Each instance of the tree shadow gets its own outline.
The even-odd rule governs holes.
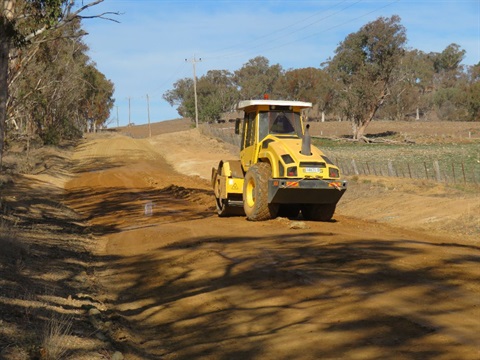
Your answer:
[[[101,331],[88,320],[88,309],[101,309],[98,322],[115,324],[102,331],[113,348],[143,359],[318,359],[361,358],[377,359],[474,358],[478,353],[478,291],[480,252],[479,246],[460,243],[436,243],[411,238],[386,240],[310,230],[292,232],[275,225],[270,235],[256,236],[256,231],[270,224],[248,223],[245,234],[201,236],[186,234],[170,243],[162,241],[162,226],[181,221],[202,219],[212,216],[211,210],[188,203],[190,194],[206,194],[206,190],[174,186],[137,190],[118,187],[99,189],[83,188],[66,194],[40,182],[19,183],[8,201],[9,212],[3,217],[9,231],[0,233],[0,302],[0,318],[2,325],[0,340],[0,359],[4,349],[23,342],[30,344],[37,352],[40,338],[49,319],[64,313],[70,314],[75,324],[75,336],[94,337]],[[150,227],[159,245],[140,255],[124,256],[100,255],[93,251],[97,236],[111,235],[124,230],[122,220],[131,223],[137,221],[139,227]],[[106,310],[95,295],[104,291],[96,281],[99,276],[108,285],[120,287],[119,292],[107,292]],[[96,171],[115,164],[94,160],[86,166],[88,171]],[[84,355],[87,349],[70,349],[69,356]],[[64,203],[83,203],[77,213]],[[458,314],[457,324],[448,324],[451,314]],[[150,214],[145,213],[147,203],[156,205]],[[228,219],[219,219],[219,226],[228,226]],[[95,220],[103,217],[109,220],[95,224]],[[174,211],[168,206],[176,201]],[[132,244],[137,240],[132,232]]]
[[[0,359],[25,358],[42,358],[42,347],[46,337],[65,337],[62,341],[69,343],[75,337],[95,341],[97,330],[88,320],[88,308],[99,306],[96,296],[95,275],[92,266],[92,251],[95,240],[91,235],[86,224],[82,222],[81,217],[62,203],[64,193],[40,181],[22,181],[21,177],[16,177],[14,189],[2,189],[2,201],[3,209],[0,219]],[[70,350],[67,355],[86,353],[86,349]],[[115,258],[105,257],[103,261],[113,261]]]
[[[454,312],[472,314],[479,301],[469,302],[474,293],[459,283],[462,278],[478,283],[480,276],[470,272],[479,262],[478,255],[460,254],[444,256],[435,266],[431,264],[402,266],[403,260],[413,256],[422,257],[440,245],[406,239],[388,240],[370,239],[347,241],[324,241],[335,236],[312,233],[265,237],[245,236],[221,238],[199,237],[160,247],[149,255],[133,256],[107,266],[122,278],[127,275],[132,279],[116,299],[112,299],[112,305],[120,323],[145,340],[142,345],[129,340],[123,342],[124,350],[146,359],[174,356],[178,359],[207,358],[220,359],[269,358],[350,358],[363,354],[378,354],[367,358],[390,358],[395,357],[418,359],[455,356],[455,350],[474,349],[477,345],[472,334],[459,343],[449,340],[439,344],[432,338],[457,330],[445,328],[445,324],[435,320]],[[225,261],[221,269],[210,268],[202,271],[207,262],[198,260],[207,251],[210,257],[218,256]],[[457,264],[455,271],[447,272],[442,269]],[[241,252],[247,249],[258,248],[255,252]],[[395,304],[403,306],[401,310],[395,308]],[[466,336],[460,331],[458,336]]]

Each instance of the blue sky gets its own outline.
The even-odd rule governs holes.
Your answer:
[[[109,11],[122,13],[115,17],[120,23],[96,19],[84,21],[84,27],[89,34],[84,40],[90,48],[90,56],[102,73],[115,84],[115,105],[111,115],[111,126],[117,126],[117,112],[120,126],[128,124],[129,118],[132,123],[143,124],[148,122],[147,94],[149,99],[150,119],[154,122],[178,118],[177,110],[162,99],[162,95],[179,79],[193,76],[192,58],[201,59],[196,65],[197,78],[211,70],[224,70],[235,71],[256,56],[265,56],[272,64],[279,64],[285,69],[316,67],[333,55],[336,47],[348,34],[358,31],[363,25],[380,17],[400,15],[402,25],[406,28],[409,48],[430,52],[442,52],[450,43],[456,43],[467,52],[463,65],[473,65],[480,62],[480,0],[318,0],[314,1],[292,0],[261,1],[251,0],[106,0],[83,14],[92,15]]]

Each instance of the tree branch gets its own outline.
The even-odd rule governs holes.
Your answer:
[[[66,21],[70,21],[74,19],[75,18],[82,18],[87,19],[96,18],[100,18],[116,22],[118,22],[118,21],[110,18],[106,18],[105,15],[121,15],[120,13],[116,12],[105,12],[101,14],[97,15],[89,16],[80,16],[79,14],[86,10],[87,9],[96,5],[103,2],[105,0],[96,0],[92,2],[84,5],[74,12],[70,14],[70,11],[72,7],[74,2],[72,0],[68,6],[67,12]]]
[[[84,11],[89,8],[99,4],[105,0],[96,0],[84,5],[72,13],[71,10],[75,2],[72,0],[68,5],[60,21],[52,27],[45,25],[40,29],[33,32],[25,37],[25,41],[29,41],[35,37],[50,29],[58,29],[64,26],[72,21],[76,19],[89,19],[98,18],[115,22],[119,23],[120,22],[110,17],[106,17],[106,15],[114,15],[119,16],[122,14],[118,12],[104,12],[97,15],[85,16],[79,15]]]
[[[78,18],[85,19],[99,18],[102,19],[118,23],[120,23],[119,21],[109,17],[105,17],[105,15],[115,15],[120,16],[121,14],[122,13],[114,12],[104,12],[104,13],[96,15],[90,16],[77,16]]]

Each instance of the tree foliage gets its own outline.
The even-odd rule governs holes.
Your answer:
[[[46,143],[57,143],[60,139],[79,135],[86,126],[87,121],[92,121],[100,125],[104,123],[113,104],[113,84],[95,68],[95,64],[86,55],[88,48],[80,39],[85,33],[81,27],[82,11],[104,1],[97,0],[77,6],[73,0],[2,0],[0,6],[0,165],[4,147],[7,121],[23,132],[28,132],[32,136],[38,135]],[[93,17],[107,18],[110,13],[104,13]]]
[[[475,66],[471,67],[469,74],[469,82],[466,88],[465,94],[466,96],[467,110],[469,114],[469,119],[480,119],[480,63]]]
[[[184,78],[176,81],[173,86],[174,88],[170,90],[163,94],[163,98],[172,106],[176,106],[176,109],[179,115],[183,117],[189,117],[195,119],[194,91],[194,84],[192,79],[188,78]]]
[[[283,70],[280,64],[270,65],[268,58],[258,56],[249,60],[239,69],[231,73],[225,70],[212,70],[198,80],[197,87],[200,120],[205,121],[217,120],[225,112],[234,108],[234,103],[241,99],[262,99],[266,93],[273,99],[305,100],[314,103],[314,109],[309,113],[309,118],[336,119],[346,119],[352,121],[354,139],[362,139],[369,123],[376,118],[395,120],[409,119],[414,120],[430,119],[453,120],[480,120],[480,64],[469,69],[461,65],[466,53],[456,44],[450,44],[440,53],[427,53],[417,49],[406,49],[406,30],[401,24],[398,15],[387,18],[381,17],[367,24],[345,38],[338,47],[333,58],[317,67]],[[176,82],[173,89],[166,92],[163,97],[173,106],[177,106],[179,114],[193,119],[195,115],[193,81],[187,78]]]
[[[309,67],[310,68],[297,69],[293,69],[285,72],[275,83],[273,92],[277,98],[292,100],[313,101],[317,100],[322,82],[322,71],[321,69]]]
[[[406,41],[406,29],[401,25],[399,16],[393,16],[389,18],[380,18],[362,27],[358,32],[348,35],[335,51],[336,54],[329,64],[328,69],[340,83],[342,87],[340,92],[341,100],[341,111],[352,123],[354,131],[354,139],[361,139],[364,135],[364,131],[386,99],[390,94],[390,87],[400,79],[393,76],[404,54],[404,48]]]
[[[246,63],[238,70],[234,72],[234,84],[238,87],[241,99],[257,99],[262,98],[266,94],[274,94],[275,83],[281,78],[283,72],[282,67],[278,64],[270,66],[268,58],[262,57],[261,55],[250,60]]]

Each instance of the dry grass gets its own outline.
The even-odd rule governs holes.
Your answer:
[[[0,360],[59,359],[73,358],[78,359],[96,359],[103,358],[99,351],[109,354],[111,346],[98,341],[95,335],[95,330],[88,320],[88,315],[83,307],[91,304],[96,296],[90,280],[88,264],[91,256],[88,250],[94,240],[82,224],[81,218],[63,204],[63,192],[40,181],[34,181],[17,173],[18,169],[26,169],[23,165],[6,162],[0,180]],[[68,170],[69,164],[63,150],[57,153],[50,150],[37,153],[40,157],[32,159],[35,169],[50,171],[56,176]],[[90,294],[88,299],[76,299],[78,293]],[[9,161],[20,158],[11,156]],[[42,164],[52,165],[46,168]]]
[[[45,325],[43,332],[43,339],[41,344],[40,353],[42,359],[47,360],[52,360],[63,359],[67,353],[70,347],[69,335],[71,334],[73,320],[71,316],[60,314],[52,317]]]

